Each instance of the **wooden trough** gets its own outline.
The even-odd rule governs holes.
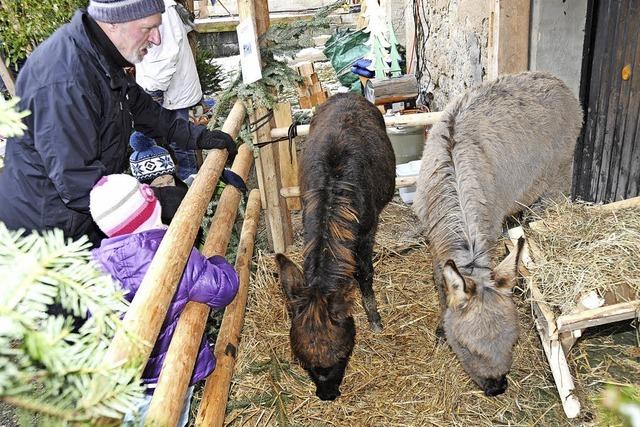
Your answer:
[[[568,418],[574,418],[579,415],[581,408],[580,402],[574,393],[575,385],[566,357],[578,338],[582,336],[583,330],[592,327],[635,318],[640,315],[640,299],[620,302],[616,301],[601,306],[589,308],[590,304],[583,299],[579,302],[576,311],[567,314],[557,315],[545,301],[539,288],[531,279],[530,271],[536,266],[536,261],[541,262],[544,258],[544,253],[531,239],[527,239],[522,256],[520,271],[527,281],[527,287],[536,328],[540,337],[565,413]],[[592,209],[610,209],[614,210],[623,208],[636,207],[640,209],[640,197],[591,208]],[[509,248],[511,251],[515,246],[515,242],[521,237],[526,237],[523,227],[517,227],[509,230],[509,236],[512,242]],[[537,221],[528,225],[533,229],[542,229],[543,225]]]

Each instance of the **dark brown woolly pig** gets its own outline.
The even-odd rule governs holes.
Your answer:
[[[391,144],[387,136],[383,117],[376,107],[357,94],[340,94],[332,97],[318,109],[313,118],[300,166],[300,183],[303,207],[304,247],[304,273],[283,254],[276,255],[280,271],[280,281],[285,294],[291,322],[290,339],[293,352],[316,385],[316,395],[323,400],[332,400],[340,395],[339,387],[355,342],[355,328],[352,311],[358,286],[372,330],[381,330],[382,326],[372,287],[373,271],[372,252],[379,213],[392,198],[395,187],[395,161]]]
[[[562,81],[547,73],[528,72],[515,75],[507,75],[468,91],[447,105],[442,120],[431,128],[424,150],[414,204],[415,211],[425,227],[434,261],[434,276],[443,312],[442,324],[448,342],[469,375],[489,396],[504,393],[507,386],[506,376],[512,364],[512,350],[518,338],[518,318],[511,296],[512,282],[516,274],[518,256],[508,257],[500,266],[493,268],[492,257],[504,218],[515,213],[542,197],[556,197],[570,187],[574,147],[581,128],[583,114],[576,98]]]

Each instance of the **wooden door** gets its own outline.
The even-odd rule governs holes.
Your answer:
[[[640,195],[640,0],[591,0],[589,6],[581,98],[587,108],[582,135],[576,148],[572,194],[574,198],[594,202],[610,202]]]

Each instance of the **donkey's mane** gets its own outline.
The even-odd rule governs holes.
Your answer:
[[[427,197],[429,202],[428,213],[427,233],[434,252],[451,257],[462,270],[468,270],[474,267],[489,267],[494,239],[487,232],[487,227],[483,222],[487,216],[483,214],[487,209],[485,195],[477,175],[477,159],[483,157],[482,148],[474,141],[463,146],[456,141],[456,121],[468,98],[464,95],[459,101],[446,111],[442,126],[432,134],[429,142],[442,149],[436,154],[432,176],[426,177],[431,183]]]
[[[343,181],[329,179],[323,185],[315,189],[305,191],[303,204],[304,208],[303,214],[305,225],[304,271],[309,286],[322,288],[326,292],[333,292],[342,284],[352,282],[356,269],[355,246],[359,216],[358,211],[354,203],[359,197],[353,184]]]

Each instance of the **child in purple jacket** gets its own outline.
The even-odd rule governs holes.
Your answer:
[[[152,189],[147,184],[141,184],[130,175],[115,174],[102,177],[90,192],[90,211],[95,223],[108,236],[92,254],[104,270],[108,273],[128,292],[126,298],[131,301],[138,289],[158,248],[167,228],[161,221],[161,207]],[[238,277],[234,269],[222,256],[207,258],[193,248],[183,274],[142,377],[143,383],[149,386],[149,396],[153,393],[160,371],[181,312],[189,301],[203,303],[214,309],[221,309],[232,301],[238,291]],[[215,360],[206,338],[203,337],[190,383],[192,385],[208,376],[215,369]],[[180,425],[186,424],[188,412],[188,403],[194,387],[190,387],[185,408]],[[140,404],[139,416],[144,415],[150,401],[150,397]]]

